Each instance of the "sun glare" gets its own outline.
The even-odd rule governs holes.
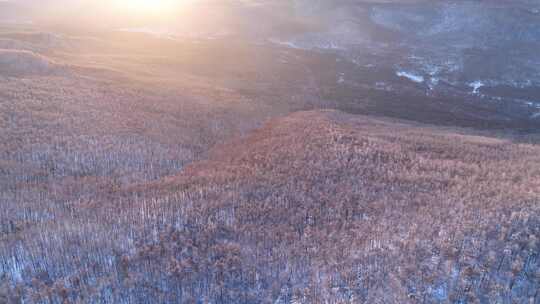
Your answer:
[[[142,14],[146,14],[151,13],[151,14],[168,12],[167,11],[174,8],[178,3],[183,1],[165,0],[115,0],[116,8],[121,11],[132,13]]]

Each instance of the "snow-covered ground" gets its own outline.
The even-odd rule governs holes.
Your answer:
[[[422,83],[426,80],[425,79],[423,76],[416,74],[412,72],[406,71],[397,71],[396,74],[398,77],[402,77],[410,80],[417,83]]]

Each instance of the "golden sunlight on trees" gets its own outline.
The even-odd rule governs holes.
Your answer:
[[[540,75],[535,64],[540,23],[536,6],[515,6],[518,1],[421,1],[376,1],[269,1],[15,0],[35,5],[37,19],[17,19],[15,1],[0,1],[0,303],[62,304],[67,303],[319,304],[516,303],[540,304],[540,103],[536,102],[540,87],[530,75]],[[201,14],[188,14],[190,3],[201,3]],[[421,28],[398,40],[402,29]],[[508,72],[499,79],[494,71]]]
[[[133,167],[125,171],[115,171],[122,180],[141,167],[144,172],[160,172],[160,164],[152,161],[162,149],[153,142],[136,148],[128,138],[125,143],[135,155],[112,149],[108,154],[90,146],[82,151],[70,145],[62,155],[57,147],[43,146],[10,154],[12,163],[36,163],[44,171],[4,171],[2,182],[2,238],[0,269],[4,279],[0,294],[6,301],[31,301],[47,303],[76,302],[135,302],[144,297],[160,302],[196,302],[202,299],[211,303],[375,303],[383,299],[390,303],[495,301],[504,297],[518,303],[538,302],[539,270],[539,209],[537,193],[529,191],[540,186],[538,168],[529,165],[540,161],[538,146],[423,126],[416,126],[331,111],[301,112],[272,122],[237,143],[219,146],[219,152],[208,160],[191,164],[180,173],[147,185],[109,188],[99,184],[99,175],[110,184],[111,168]],[[62,188],[46,186],[57,177],[65,181]]]

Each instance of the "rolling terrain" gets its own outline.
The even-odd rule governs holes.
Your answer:
[[[5,227],[2,251],[3,295],[5,301],[36,301],[46,303],[77,302],[134,303],[198,303],[203,300],[213,303],[410,303],[469,302],[538,303],[539,253],[538,191],[540,180],[538,144],[535,137],[494,137],[467,130],[445,129],[399,121],[346,114],[334,111],[301,112],[270,121],[261,129],[211,150],[208,158],[190,164],[180,172],[153,182],[100,190],[65,202],[51,201],[39,207],[31,204],[19,211],[21,218],[13,219],[14,211],[2,214],[12,226]],[[17,186],[3,195],[17,192]]]
[[[128,28],[94,31],[53,26],[40,28],[21,19],[0,23],[0,303],[540,303],[540,149],[536,39],[538,17],[534,1],[516,1],[506,20],[500,14],[509,3],[486,4],[480,1],[464,1],[448,5],[437,1],[418,9],[419,1],[317,1],[308,12],[304,1],[282,2],[253,1],[247,10],[241,3],[220,15],[228,31],[216,33],[211,26],[195,34]],[[500,53],[493,53],[500,45],[492,36],[512,32],[517,20],[526,20],[515,40],[505,41]],[[461,35],[464,12],[481,13],[484,19],[465,35]],[[281,23],[279,28],[261,22],[257,27],[243,26],[262,15]],[[447,65],[445,58],[457,59],[458,70]],[[504,62],[500,70],[489,70],[489,63]],[[412,26],[424,29],[414,33],[401,33]]]

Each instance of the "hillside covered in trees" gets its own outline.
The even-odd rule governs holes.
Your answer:
[[[539,239],[540,231],[538,193],[540,187],[539,148],[535,137],[494,137],[465,130],[443,129],[406,122],[357,116],[333,111],[299,112],[270,122],[244,137],[213,149],[208,158],[189,165],[180,173],[154,182],[112,190],[90,201],[80,202],[75,211],[68,206],[54,222],[41,224],[38,230],[17,232],[2,250],[4,284],[1,291],[4,301],[56,303],[80,301],[98,303],[388,303],[538,303],[540,278]]]
[[[336,0],[165,1],[162,8],[154,6],[161,1],[0,0],[0,304],[135,303],[238,304],[404,304],[431,303],[466,304],[540,304],[540,7],[535,0],[504,1]],[[146,24],[136,16],[151,8],[158,17]],[[166,3],[186,3],[165,13]],[[120,5],[116,11],[107,10],[108,2]]]

